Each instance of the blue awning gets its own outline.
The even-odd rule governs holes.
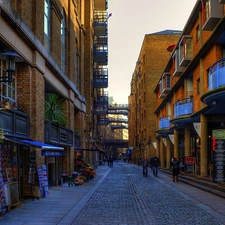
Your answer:
[[[43,149],[41,150],[58,150],[62,151],[65,149],[62,147],[56,146],[48,144],[42,142],[38,142],[31,139],[29,139],[21,138],[9,135],[4,135],[4,140],[9,141],[23,145],[36,147],[41,148]]]

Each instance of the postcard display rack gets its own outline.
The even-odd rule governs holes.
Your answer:
[[[4,214],[6,211],[5,197],[4,188],[3,176],[2,165],[2,146],[0,143],[0,214]]]
[[[33,201],[35,197],[36,198],[39,200],[39,196],[35,196],[34,191],[35,187],[36,169],[36,155],[35,151],[31,151],[33,152],[30,152],[30,160],[29,169],[28,180],[28,184],[30,184],[30,191],[29,195],[23,197],[28,197],[32,198]]]
[[[42,167],[41,168],[37,168],[38,177],[40,190],[42,194],[42,197],[46,197],[48,196],[48,192],[49,188],[48,187],[48,183],[47,170],[46,165],[42,165]]]
[[[3,213],[8,210],[9,211],[12,206],[21,206],[21,202],[19,200],[19,194],[18,185],[17,178],[18,180],[17,167],[17,154],[16,147],[13,147],[8,143],[7,142],[1,145],[0,146],[0,213]]]

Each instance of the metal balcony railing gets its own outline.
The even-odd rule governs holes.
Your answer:
[[[105,116],[98,116],[97,119],[97,125],[100,126],[107,126],[108,124],[108,118]]]
[[[181,116],[183,116],[193,114],[193,98],[187,98],[185,99],[179,100],[175,103],[174,114],[174,118]]]
[[[94,42],[93,51],[93,58],[94,62],[98,63],[100,65],[107,65],[108,63],[108,37],[104,36],[100,36],[102,37],[98,37]]]
[[[159,123],[159,129],[161,129],[170,128],[171,126],[171,122],[170,124],[171,117],[169,116],[165,117],[160,118]]]
[[[97,36],[107,36],[108,32],[108,26],[107,21],[108,13],[105,11],[95,11],[94,16],[94,21],[93,25],[94,29],[94,35]]]
[[[108,86],[108,69],[106,68],[96,68],[95,70],[94,68],[93,81],[93,87],[96,88],[107,88]]]
[[[100,104],[95,104],[94,109],[94,114],[97,115],[106,115],[108,111],[108,104],[104,104],[102,103]]]
[[[220,87],[225,86],[225,58],[222,59],[218,61],[210,67],[209,72],[209,77],[208,82],[209,90],[213,90]]]

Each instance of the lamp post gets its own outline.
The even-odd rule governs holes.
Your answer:
[[[0,54],[0,58],[1,60],[5,60],[6,62],[6,75],[4,76],[0,76],[0,82],[12,82],[13,80],[12,78],[15,71],[15,63],[23,60],[22,59],[17,53],[11,51],[7,51],[5,52],[4,52]]]

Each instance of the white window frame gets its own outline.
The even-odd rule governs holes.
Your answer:
[[[45,0],[44,5],[44,45],[48,52],[50,52],[50,0]]]

